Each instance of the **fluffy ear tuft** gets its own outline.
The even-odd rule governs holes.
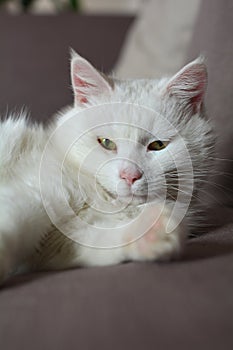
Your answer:
[[[71,76],[72,86],[74,94],[74,101],[75,105],[82,105],[87,103],[92,97],[96,96],[100,96],[100,95],[109,93],[112,89],[109,83],[89,62],[79,55],[73,50],[71,50]]]
[[[201,56],[187,65],[176,74],[168,83],[166,88],[166,92],[171,96],[175,96],[182,103],[191,108],[194,113],[197,113],[201,108],[203,104],[204,98],[205,93],[207,85],[207,69],[205,63],[205,59]]]

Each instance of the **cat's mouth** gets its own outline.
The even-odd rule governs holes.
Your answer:
[[[119,193],[115,191],[111,191],[101,184],[99,183],[101,187],[102,188],[109,199],[111,199],[118,202],[131,204],[133,205],[138,204],[143,204],[149,202],[149,199],[147,194],[141,194],[134,192],[129,191],[128,193]]]

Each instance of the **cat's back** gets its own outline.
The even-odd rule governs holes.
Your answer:
[[[35,124],[31,124],[27,119],[26,115],[21,115],[19,116],[12,116],[0,122],[0,180],[3,180],[4,177],[9,177],[14,173],[14,169],[20,166],[22,168],[29,165],[30,162],[32,167],[33,160],[35,161],[38,157],[38,156],[42,151],[44,146],[47,139],[47,133],[45,129],[42,125]]]

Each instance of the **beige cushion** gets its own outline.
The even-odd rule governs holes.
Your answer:
[[[138,18],[133,25],[128,35],[121,55],[115,70],[117,75],[123,78],[127,77],[131,78],[138,77],[158,77],[176,72],[182,65],[186,56],[186,49],[191,39],[193,28],[198,12],[200,0],[194,0],[190,1],[184,0],[155,0],[146,2]]]

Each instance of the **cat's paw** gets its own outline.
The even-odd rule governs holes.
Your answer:
[[[170,219],[174,221],[174,219],[171,219],[171,212],[166,208],[161,210],[161,214],[157,216],[148,229],[141,235],[137,238],[132,232],[128,232],[125,237],[127,256],[130,260],[147,261],[160,260],[169,260],[178,256],[182,249],[184,241],[186,234],[186,229],[184,224],[175,225],[175,222],[173,222],[174,228],[172,232],[167,233],[167,225]],[[159,210],[158,206],[151,206],[145,211],[145,215],[152,217],[150,218],[156,217],[155,213]]]

